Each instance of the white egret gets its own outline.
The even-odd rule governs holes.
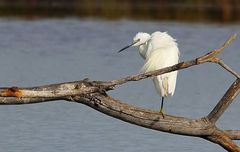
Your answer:
[[[118,51],[119,52],[120,52],[132,46],[138,46],[140,55],[145,59],[145,63],[143,67],[141,68],[140,73],[144,73],[164,68],[178,63],[179,61],[179,50],[175,39],[174,39],[166,32],[162,32],[156,31],[150,35],[147,33],[138,32],[136,35],[133,39],[133,43],[129,45]],[[162,99],[160,111],[163,115],[163,108],[164,98],[170,95],[173,96],[173,95],[175,91],[177,75],[177,71],[173,71],[173,72],[168,73],[157,76],[153,78],[153,80],[157,93],[162,96]]]

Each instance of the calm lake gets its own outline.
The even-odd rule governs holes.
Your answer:
[[[181,53],[181,61],[195,58],[221,46],[231,34],[240,32],[240,25],[201,24],[193,23],[128,21],[128,20],[113,21],[93,20],[82,20],[71,18],[73,19],[48,19],[29,21],[17,19],[0,19],[0,62],[1,66],[0,87],[13,86],[24,87],[78,80],[89,78],[93,80],[111,80],[138,73],[144,62],[138,53],[136,48],[132,48],[118,55],[117,50],[130,43],[134,35],[139,31],[151,33],[158,30],[165,31],[177,39]],[[104,115],[84,105],[60,101],[29,105],[8,106],[0,105],[0,149],[5,152],[125,152],[145,152],[162,151],[166,152],[179,151],[186,152],[199,151],[211,152],[215,151],[223,152],[222,147],[198,138],[173,135],[139,127]],[[208,114],[235,79],[235,78],[217,65],[210,63],[193,67],[180,71],[175,95],[167,100],[165,108],[168,114],[183,116],[193,118],[199,118]],[[128,83],[108,93],[112,96],[133,105],[150,109],[159,110],[160,98],[155,91],[152,81],[150,79],[141,81]],[[238,97],[232,104],[217,123],[220,128],[231,129],[240,129],[239,117],[240,113],[240,98]],[[231,67],[239,73],[240,61],[240,36],[221,54],[221,58]]]

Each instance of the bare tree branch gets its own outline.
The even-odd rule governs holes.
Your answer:
[[[233,152],[238,152],[240,151],[240,147],[234,142],[231,139],[227,134],[224,134],[226,133],[218,129],[216,129],[212,134],[211,136],[207,136],[203,138],[219,145],[225,149],[225,150]]]
[[[0,97],[0,105],[11,105],[26,104],[32,104],[46,102],[60,100],[63,98],[26,98],[10,97]]]
[[[215,57],[216,58],[213,58],[212,62],[219,64],[221,66],[226,70],[232,74],[239,79],[240,79],[240,75],[236,72],[233,70],[220,59]]]
[[[240,130],[225,130],[224,132],[233,140],[240,140]]]
[[[240,83],[239,74],[226,65],[222,60],[216,57],[218,55],[235,39],[236,35],[232,35],[218,50],[214,50],[193,60],[182,62],[178,64],[158,70],[142,74],[135,75],[115,80],[105,82],[101,81],[91,81],[87,79],[79,81],[70,82],[27,88],[9,87],[11,88],[0,88],[0,104],[27,104],[59,100],[64,100],[84,104],[110,116],[133,124],[152,129],[175,134],[198,137],[203,138],[212,142],[218,144],[228,151],[231,152],[240,152],[240,149],[237,144],[232,141],[235,140],[240,140],[240,130],[221,130],[216,127],[215,123],[238,95],[240,91]],[[230,87],[228,90],[208,116],[197,119],[191,119],[183,117],[167,115],[162,116],[159,112],[157,112],[132,106],[115,99],[107,95],[106,91],[111,90],[116,86],[132,81],[137,81],[169,72],[186,68],[196,65],[202,64],[208,62],[216,63],[225,69],[237,78],[235,82]]]
[[[220,117],[232,102],[238,95],[240,92],[240,79],[237,79],[231,86],[225,94],[218,103],[215,107],[209,114],[207,117],[208,118],[210,122],[215,123]]]
[[[39,86],[30,88],[20,88],[16,87],[4,88],[0,88],[0,96],[3,97],[12,97],[31,98],[54,98],[59,97],[72,96],[81,94],[85,94],[99,91],[99,89],[97,86],[93,86],[86,80],[79,81],[69,82],[64,83],[47,85],[43,86]]]
[[[210,62],[212,62],[212,59],[224,51],[225,48],[230,45],[235,38],[236,38],[237,34],[236,33],[232,35],[231,35],[229,39],[226,41],[225,42],[219,49],[215,50],[212,51],[203,56],[198,58],[198,62],[207,62],[205,61]]]
[[[209,126],[209,122],[204,119],[192,119],[181,117],[166,115],[162,116],[159,112],[153,111],[132,106],[115,99],[109,96],[101,94],[93,94],[85,96],[76,96],[73,98],[76,102],[84,104],[110,116],[120,119],[127,122],[131,123],[148,128],[161,131],[184,135],[193,136],[210,135],[213,130]]]

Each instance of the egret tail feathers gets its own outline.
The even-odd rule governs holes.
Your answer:
[[[164,97],[168,96],[169,92],[169,88],[168,90],[169,87],[168,82],[168,77],[163,77],[163,82],[162,80],[163,85],[162,83],[164,91],[163,92],[163,97]]]
[[[165,76],[165,74],[163,75],[161,75],[153,78],[154,85],[156,90],[159,95],[163,97],[167,97],[170,93],[169,92],[169,88],[168,77]]]

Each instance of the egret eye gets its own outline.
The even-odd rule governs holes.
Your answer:
[[[140,42],[141,39],[140,38],[136,40],[135,43]]]

